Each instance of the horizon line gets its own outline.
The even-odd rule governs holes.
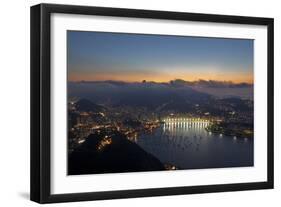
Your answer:
[[[240,84],[248,84],[252,85],[254,84],[253,81],[246,82],[246,81],[237,82],[229,80],[218,80],[208,79],[210,80],[203,79],[199,79],[190,81],[182,79],[175,79],[168,81],[159,81],[147,80],[145,79],[141,81],[135,81],[117,80],[112,80],[108,79],[106,80],[69,80],[66,82],[72,82],[76,83],[83,82],[114,82],[131,83],[169,83],[169,84],[173,81],[181,80],[182,81],[192,83],[203,81],[210,82],[212,81],[220,83]]]

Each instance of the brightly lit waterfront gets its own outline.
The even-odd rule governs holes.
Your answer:
[[[164,131],[173,129],[174,128],[205,128],[210,125],[211,121],[206,119],[194,118],[166,118],[164,119],[163,120],[163,129]]]
[[[163,119],[163,124],[151,134],[145,134],[140,136],[137,140],[137,144],[141,146],[143,149],[157,157],[161,162],[174,165],[181,169],[203,168],[224,167],[247,166],[251,166],[253,163],[253,141],[250,139],[239,139],[235,137],[226,136],[221,134],[215,134],[208,132],[205,128],[212,122],[208,120],[196,118],[180,118],[168,119]]]

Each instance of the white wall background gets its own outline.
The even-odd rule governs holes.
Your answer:
[[[276,57],[281,57],[281,13],[280,11],[281,5],[280,1],[276,0],[253,1],[247,0],[214,0],[210,1],[206,0],[128,0],[67,0],[69,1],[57,0],[42,1],[34,0],[27,1],[19,0],[1,1],[1,7],[0,58],[0,167],[0,206],[36,206],[36,203],[29,201],[29,121],[29,74],[29,7],[41,2],[48,3],[74,4],[144,9],[165,10],[189,12],[223,14],[252,16],[275,17],[275,130],[275,190],[266,190],[220,193],[144,198],[115,200],[111,201],[102,201],[54,204],[53,206],[90,206],[94,205],[99,206],[151,206],[155,205],[160,206],[229,206],[277,206],[281,201],[281,181],[280,177],[281,165],[281,150],[280,146],[281,142],[279,138],[281,134],[280,119],[281,112],[280,108],[281,104],[281,98],[280,94],[281,86],[281,73],[279,69],[281,66],[281,60]]]

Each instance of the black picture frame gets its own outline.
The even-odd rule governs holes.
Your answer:
[[[31,7],[31,92],[31,155],[30,196],[31,200],[40,203],[64,202],[93,200],[127,198],[153,196],[159,196],[187,194],[249,190],[260,189],[269,189],[273,188],[274,173],[273,120],[273,87],[274,83],[273,72],[274,19],[268,18],[203,14],[160,11],[111,8],[66,5],[44,4],[40,4]],[[266,182],[255,182],[232,184],[211,185],[180,187],[174,187],[147,189],[113,191],[99,192],[91,192],[68,194],[51,194],[50,172],[51,168],[50,151],[51,145],[50,141],[51,103],[50,105],[51,95],[50,52],[50,31],[51,33],[50,16],[53,13],[59,13],[124,17],[159,19],[201,22],[211,22],[241,24],[256,25],[263,25],[267,26],[268,39],[267,56],[268,61],[267,66],[268,79],[267,90],[268,95],[267,100],[268,107],[267,110],[268,115],[267,122],[268,129],[267,140],[267,173],[268,177]]]

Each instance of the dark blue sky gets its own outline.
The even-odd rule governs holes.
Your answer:
[[[252,82],[253,78],[253,40],[210,38],[206,38],[179,36],[153,35],[130,34],[118,33],[95,32],[67,31],[68,51],[68,64],[69,80],[75,81],[84,80],[107,80],[140,81],[144,79],[159,82],[172,80],[178,78],[186,80],[194,80],[203,79],[222,80],[238,82]]]

